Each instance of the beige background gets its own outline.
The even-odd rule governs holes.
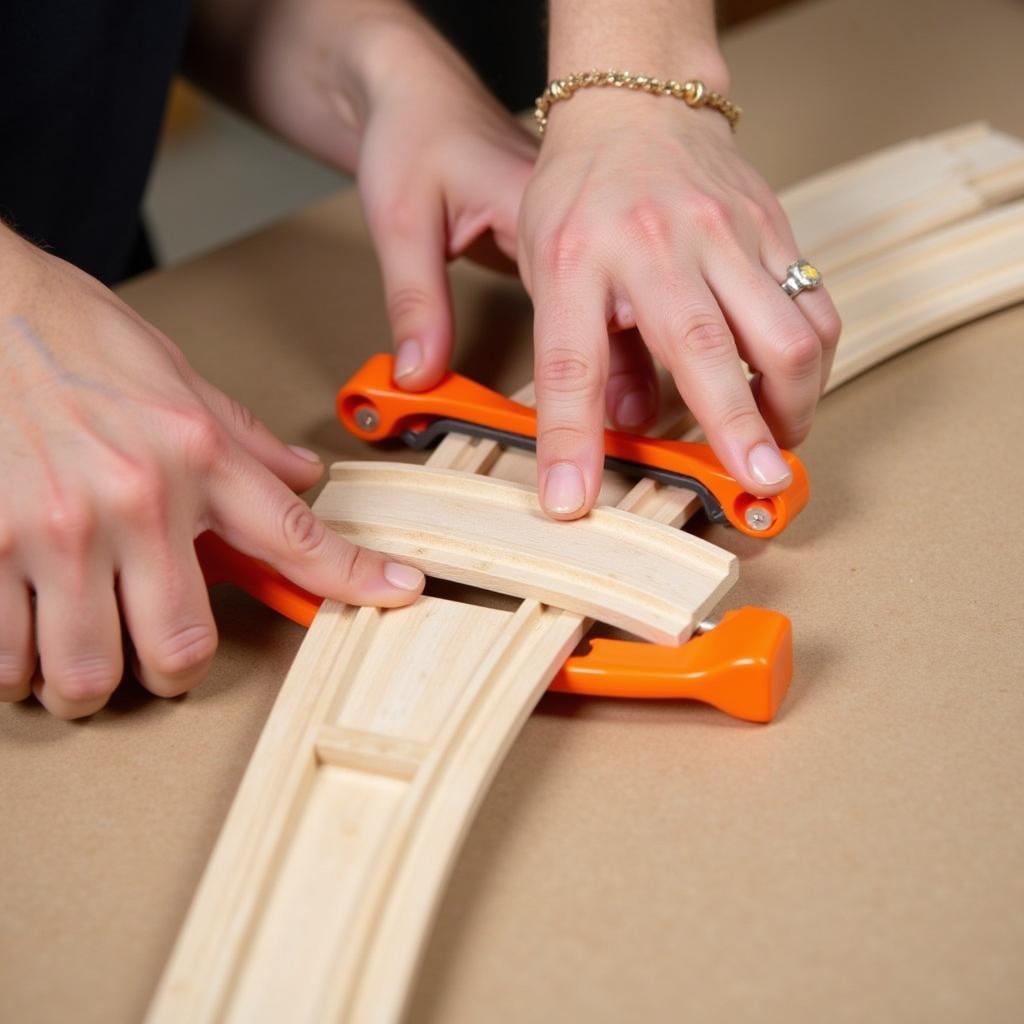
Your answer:
[[[796,635],[796,679],[780,720],[768,728],[743,725],[701,707],[546,697],[513,750],[474,826],[446,898],[409,1016],[412,1021],[1020,1021],[1024,993],[1021,623],[1024,401],[1024,307],[951,333],[885,365],[827,398],[803,455],[815,490],[810,506],[783,538],[765,544],[717,529],[707,535],[742,555],[741,582],[728,604],[761,603],[791,615]],[[60,724],[29,704],[0,708],[0,1017],[5,1021],[133,1021],[142,1014],[259,730],[302,633],[237,594],[215,599],[224,640],[210,681],[187,699],[165,703],[128,688],[88,723]],[[728,37],[746,149],[777,186],[895,140],[983,117],[1024,135],[1020,72],[1024,9],[1008,0],[833,1],[789,8]],[[333,392],[367,354],[388,344],[376,273],[351,196],[343,196],[242,243],[124,289],[127,299],[180,342],[200,369],[253,407],[279,434],[332,456],[367,454],[332,419]],[[530,308],[516,285],[461,267],[455,272],[463,370],[507,390],[528,377]]]

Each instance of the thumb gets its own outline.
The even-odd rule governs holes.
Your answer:
[[[270,564],[289,579],[314,594],[352,604],[394,607],[410,604],[419,596],[426,582],[422,572],[412,566],[392,561],[378,552],[356,546],[329,529],[305,503],[254,462],[242,456],[225,466],[224,476],[210,495],[209,510],[214,531],[235,548]]]
[[[446,265],[446,233],[441,203],[438,197],[433,205],[409,201],[369,217],[384,284],[389,321],[396,348],[395,385],[411,391],[425,390],[436,385],[447,370],[452,347],[452,313]]]

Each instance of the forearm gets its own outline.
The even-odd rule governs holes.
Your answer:
[[[550,0],[549,69],[551,79],[592,68],[613,68],[665,79],[701,78],[710,88],[726,93],[729,85],[726,65],[717,45],[712,0],[646,0],[642,4],[624,0]]]
[[[472,72],[451,51],[429,24],[403,0],[197,0],[186,55],[186,70],[197,83],[294,144],[335,165],[354,170],[369,107],[396,75],[418,74],[418,62],[426,62],[421,74],[436,76],[441,63],[446,74],[472,76]]]

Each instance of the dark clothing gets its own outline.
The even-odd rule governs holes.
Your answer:
[[[25,237],[110,284],[153,265],[141,217],[140,205],[154,155],[169,84],[179,63],[191,0],[0,0],[0,216]],[[499,97],[514,110],[529,105],[543,86],[541,31],[542,0],[523,0],[513,5],[464,4],[454,0],[430,0],[420,5],[464,51]]]
[[[494,94],[513,112],[531,108],[546,84],[545,53],[547,0],[521,0],[493,3],[468,3],[464,0],[421,0],[417,5],[466,57]]]
[[[4,0],[0,21],[0,215],[21,234],[110,284],[152,263],[140,218],[140,206],[158,137],[169,83],[180,57],[188,15],[189,0]]]

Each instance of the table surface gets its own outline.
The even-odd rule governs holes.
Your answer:
[[[1022,306],[954,331],[884,365],[827,397],[803,454],[815,488],[812,503],[785,536],[766,545],[717,530],[707,535],[741,554],[741,580],[727,604],[759,603],[790,615],[796,635],[796,676],[781,718],[769,728],[745,725],[698,706],[546,697],[523,731],[484,804],[449,886],[409,1014],[411,1022],[654,1021],[1018,1021],[1024,992],[1024,855],[1021,632],[1024,382]],[[0,1019],[124,1023],[143,1014],[255,741],[303,634],[242,596],[219,592],[215,604],[223,640],[209,682],[185,699],[165,702],[126,687],[107,710],[84,723],[59,723],[31,704],[0,708]],[[884,145],[982,117],[1024,135],[1019,74],[1024,12],[1017,2],[829,0],[789,8],[727,37],[736,96],[747,110],[740,137],[748,153],[777,186]],[[251,406],[281,435],[332,458],[368,455],[332,418],[332,394],[368,354],[389,344],[377,273],[352,195],[342,195],[240,243],[124,288],[125,298],[178,341],[201,371]],[[461,370],[507,390],[529,377],[530,306],[517,284],[462,265],[454,269]]]

